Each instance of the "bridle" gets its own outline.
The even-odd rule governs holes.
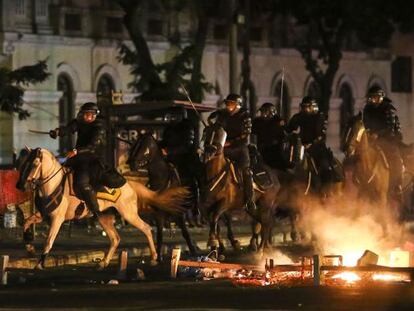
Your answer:
[[[42,164],[43,156],[42,152],[40,150],[40,154],[33,159],[32,163],[38,159],[39,163],[36,167],[34,172],[28,176],[27,176],[26,180],[32,185],[31,189],[38,189],[46,184],[52,179],[61,171],[65,168],[64,167],[63,164],[60,169],[56,170],[56,172],[52,172],[55,170],[56,165],[56,161],[57,160],[53,159],[53,166],[51,170],[51,172],[47,177],[43,178],[42,175],[43,172],[41,168]],[[39,178],[36,179],[34,178],[38,173],[40,169],[40,174]]]

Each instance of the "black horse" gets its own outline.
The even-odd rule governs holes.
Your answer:
[[[175,167],[167,161],[156,141],[151,133],[146,133],[139,136],[138,140],[135,142],[130,151],[127,163],[133,171],[146,169],[148,173],[148,186],[152,190],[161,192],[172,187],[183,186],[191,187],[183,183]],[[189,234],[185,220],[185,214],[173,215],[157,209],[151,209],[156,220],[157,232],[157,248],[158,258],[161,258],[161,254],[163,242],[163,230],[166,220],[170,219],[176,222],[181,231],[182,235],[185,240],[192,255],[196,255],[197,252],[196,247]],[[190,197],[185,208],[190,209],[194,203]]]

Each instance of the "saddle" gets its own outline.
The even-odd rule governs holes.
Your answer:
[[[110,201],[115,203],[121,195],[121,191],[120,187],[124,186],[122,185],[119,187],[109,187],[105,185],[101,184],[99,185],[93,185],[94,190],[96,191],[97,199],[100,199]],[[81,199],[82,199],[81,195],[79,190],[75,188],[73,181],[73,172],[69,172],[68,177],[69,187],[70,191],[70,195],[75,196]]]

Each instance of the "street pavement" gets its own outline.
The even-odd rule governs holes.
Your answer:
[[[247,288],[236,286],[229,280],[198,281],[194,279],[181,279],[173,280],[169,278],[169,263],[154,267],[142,264],[137,257],[129,262],[129,274],[138,267],[144,271],[147,280],[141,281],[119,281],[119,285],[110,285],[110,280],[116,279],[117,269],[116,264],[104,271],[96,271],[93,265],[70,266],[53,268],[44,271],[22,270],[11,271],[10,284],[0,288],[0,309],[33,309],[66,310],[70,309],[121,310],[378,310],[414,310],[414,287],[407,285],[393,285],[361,288],[355,287],[291,287]]]
[[[120,275],[118,271],[118,264],[116,260],[111,263],[110,267],[102,271],[97,270],[96,263],[80,263],[76,265],[56,266],[42,270],[8,268],[8,285],[0,286],[0,310],[116,310],[342,310],[414,310],[414,287],[410,284],[394,284],[372,287],[315,287],[309,286],[287,287],[242,287],[234,285],[230,280],[198,280],[189,277],[185,278],[171,279],[169,258],[156,267],[150,267],[148,255],[130,252],[126,274]],[[67,226],[61,231],[51,255],[59,256],[83,252],[101,251],[106,249],[108,241],[99,230],[88,233],[85,227],[73,226],[70,238]],[[13,258],[21,260],[27,257],[20,239],[3,234],[0,240],[0,254],[8,254]],[[122,239],[120,249],[146,248],[146,244],[143,235],[127,227],[120,230]],[[257,259],[256,255],[243,248],[240,252],[227,252],[226,262],[252,263]],[[168,245],[166,252],[183,241],[178,230],[167,230],[165,239]],[[311,249],[292,244],[276,247],[293,256],[297,254],[312,253]],[[191,232],[193,239],[205,245],[207,239],[206,228],[192,228]],[[250,228],[246,226],[235,226],[236,236],[241,239],[250,237]],[[39,253],[44,239],[45,229],[40,229],[35,244]],[[143,272],[145,279],[138,278],[137,268]],[[184,258],[189,255],[184,253]]]

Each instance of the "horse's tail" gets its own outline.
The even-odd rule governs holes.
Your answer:
[[[188,189],[183,187],[175,187],[167,189],[161,192],[156,192],[149,189],[144,185],[138,182],[134,181],[128,181],[128,182],[136,193],[137,197],[138,204],[146,205],[150,205],[168,213],[175,214],[183,213],[186,209],[184,206],[190,197],[190,193]]]

